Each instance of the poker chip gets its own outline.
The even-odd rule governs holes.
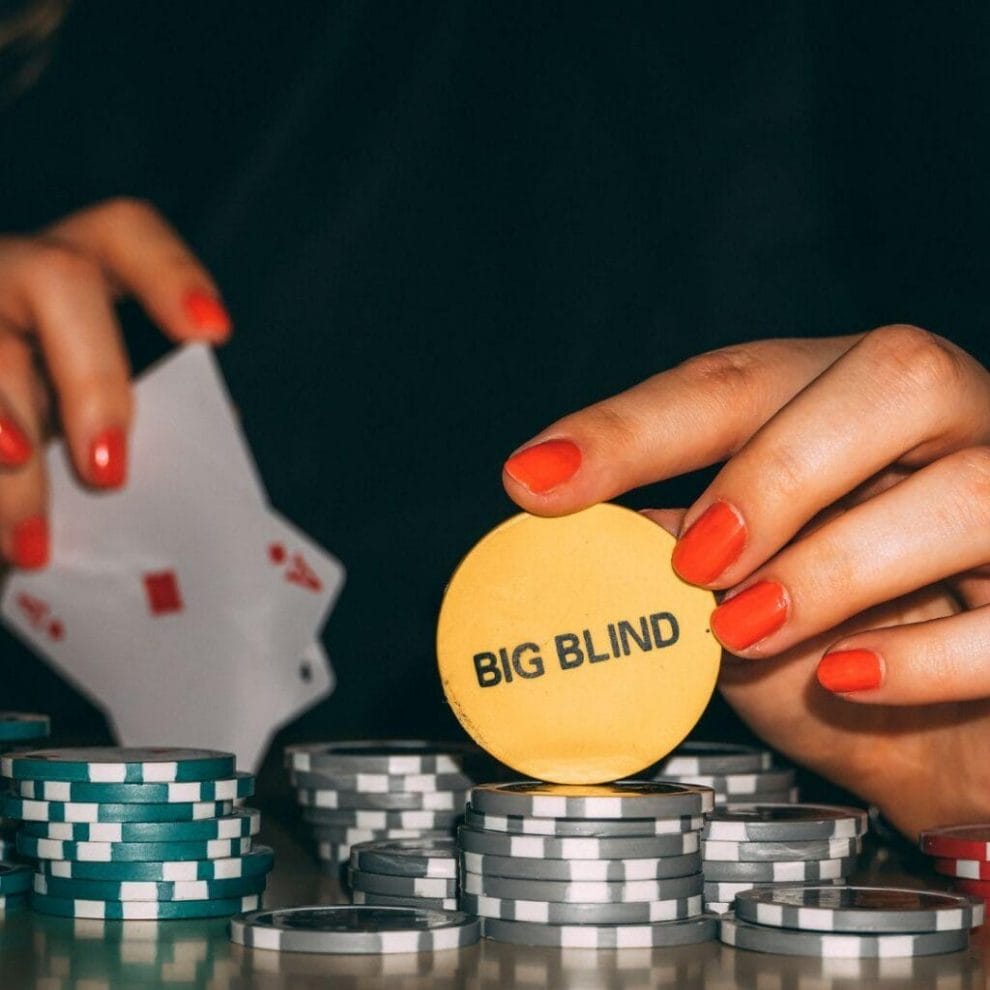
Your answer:
[[[260,812],[242,807],[225,815],[188,821],[170,822],[65,822],[37,821],[25,822],[20,826],[22,834],[44,839],[51,839],[75,842],[182,842],[240,838],[256,835],[260,829]]]
[[[380,830],[393,829],[423,831],[431,831],[449,829],[462,817],[461,812],[441,811],[410,811],[339,810],[324,812],[318,820],[321,825],[343,829],[363,829]],[[312,822],[316,821],[311,815],[305,818]]]
[[[619,904],[664,901],[687,898],[701,894],[704,883],[700,874],[668,879],[619,882],[572,881],[565,882],[502,877],[465,872],[461,879],[462,893],[515,901],[539,901],[574,904]]]
[[[547,924],[570,925],[588,924],[597,925],[639,925],[690,918],[702,914],[702,894],[675,899],[622,903],[567,903],[520,899],[505,899],[462,892],[459,899],[462,910],[477,916]]]
[[[182,842],[77,842],[40,838],[20,833],[17,838],[17,849],[22,854],[36,859],[99,862],[191,861],[229,858],[243,855],[251,850],[253,841],[250,837],[237,839],[222,839]]]
[[[866,811],[845,807],[809,804],[772,804],[761,802],[750,805],[735,805],[730,809],[717,809],[705,824],[702,832],[704,839],[738,842],[790,842],[852,838],[864,835],[868,826]]]
[[[0,711],[0,744],[13,743],[47,737],[50,731],[50,720],[48,716],[41,714],[6,711]]]
[[[54,802],[25,799],[5,794],[3,804],[4,814],[28,822],[155,822],[194,821],[225,816],[232,813],[233,807],[231,802],[218,802],[138,803]]]
[[[919,836],[920,848],[927,854],[942,858],[955,858],[969,860],[990,861],[990,824],[948,826],[922,831]]]
[[[479,830],[504,832],[514,834],[530,834],[565,837],[578,836],[601,837],[638,836],[674,833],[695,832],[702,828],[705,819],[700,816],[682,816],[670,819],[653,818],[619,819],[545,818],[520,815],[509,816],[486,814],[474,810],[469,804],[464,811],[464,824]]]
[[[620,949],[666,947],[697,944],[713,940],[717,932],[717,921],[714,917],[702,915],[694,918],[642,925],[553,925],[486,917],[482,919],[482,932],[484,936],[495,941],[516,945],[590,949]]]
[[[392,876],[384,874],[378,874],[350,868],[347,873],[348,881],[352,890],[358,890],[369,893],[403,897],[448,898],[457,897],[457,880],[448,878],[435,878]]]
[[[273,865],[274,855],[270,847],[256,845],[251,851],[236,857],[209,860],[187,861],[150,861],[98,862],[42,859],[36,864],[35,871],[51,876],[67,878],[106,881],[163,881],[186,882],[197,880],[212,880],[251,876],[270,873]]]
[[[990,900],[990,880],[975,879],[960,877],[956,877],[953,883],[953,887],[956,891],[984,899],[984,901]]]
[[[23,893],[30,889],[32,872],[30,868],[26,866],[4,862],[0,862],[0,895],[9,896]]]
[[[163,747],[157,748],[82,747],[61,749],[41,749],[6,755],[0,761],[0,774],[15,780],[36,780],[117,783],[131,783],[205,781],[233,775],[235,768],[233,754],[209,750]]]
[[[705,910],[710,913],[720,915],[727,913],[733,909],[733,902],[724,902],[710,901],[705,899]]]
[[[157,920],[202,918],[237,914],[257,910],[262,899],[257,895],[247,895],[237,898],[220,898],[196,901],[122,901],[70,899],[32,893],[29,900],[31,909],[42,914],[76,918],[96,918],[112,920]]]
[[[297,799],[301,806],[338,810],[344,813],[381,812],[444,812],[459,815],[463,813],[467,791],[408,793],[370,794],[325,789],[319,790],[298,788]]]
[[[697,833],[683,833],[637,837],[598,838],[584,837],[561,838],[532,835],[515,835],[493,832],[484,832],[462,826],[456,832],[462,850],[481,854],[522,858],[594,860],[653,858],[684,855],[699,850],[700,840]]]
[[[352,893],[353,903],[357,905],[373,905],[391,907],[408,907],[435,910],[452,911],[459,911],[459,903],[457,897],[441,898],[434,898],[415,896],[404,896],[380,894],[355,889]]]
[[[263,892],[268,878],[263,874],[219,880],[202,880],[179,882],[105,881],[70,879],[34,873],[33,888],[35,893],[74,900],[153,901],[230,899]]]
[[[795,773],[793,769],[776,769],[744,774],[692,774],[679,777],[664,777],[663,781],[676,780],[683,785],[691,784],[710,788],[716,793],[733,799],[738,795],[758,795],[765,792],[785,792],[794,785]]]
[[[351,865],[356,869],[393,876],[457,879],[457,844],[450,838],[428,840],[416,838],[386,841],[361,843],[353,846],[350,855]]]
[[[650,776],[660,779],[670,776],[719,775],[757,772],[770,769],[772,765],[772,754],[768,751],[748,746],[706,741],[688,741],[681,744],[672,754],[661,761],[653,768]]]
[[[433,951],[458,948],[476,943],[481,935],[479,919],[459,912],[443,912],[419,909],[375,906],[312,906],[255,912],[231,921],[230,934],[232,941],[249,947],[315,953],[377,954]]]
[[[10,910],[27,907],[28,901],[28,896],[25,892],[24,894],[0,894],[0,913]]]
[[[736,862],[704,861],[704,872],[706,881],[721,881],[737,882],[746,880],[768,882],[816,881],[846,877],[855,869],[857,857],[832,859],[767,862]]]
[[[725,881],[710,881],[706,877],[703,893],[707,904],[711,902],[719,902],[731,904],[739,893],[746,891],[772,886],[776,887],[805,886],[804,882],[789,882]],[[836,879],[815,881],[815,887],[845,885],[847,881],[843,878]]]
[[[948,876],[973,880],[990,880],[990,862],[984,860],[939,858],[933,861],[933,868],[936,872]]]
[[[702,842],[702,853],[706,862],[750,862],[834,859],[858,855],[861,850],[861,839],[856,837],[846,839],[771,841],[736,842],[732,841],[706,840]]]
[[[337,773],[318,771],[300,771],[290,770],[290,781],[296,788],[320,790],[329,789],[363,795],[379,794],[383,795],[436,793],[441,792],[467,792],[475,781],[461,773],[436,774],[424,773],[411,774]]]
[[[26,799],[60,802],[131,803],[195,803],[211,801],[233,801],[248,797],[254,793],[255,778],[247,772],[232,773],[215,779],[171,782],[114,783],[49,780],[18,780],[14,782],[14,794]]]
[[[593,785],[565,785],[523,781],[514,783],[481,785],[472,789],[470,803],[475,811],[485,814],[547,818],[579,818],[606,819],[691,816],[701,815],[712,810],[714,803],[712,791],[705,787],[650,781],[619,781],[613,784]]]
[[[915,889],[856,886],[827,887],[771,887],[740,892],[735,898],[735,918],[739,921],[780,928],[847,933],[910,933],[963,930],[967,931],[984,923],[984,906],[982,902],[965,896]]]
[[[360,741],[323,742],[288,746],[285,750],[286,765],[295,770],[350,774],[358,772],[392,775],[463,773],[464,762],[476,757],[479,752],[476,747],[460,743],[436,742],[421,740],[371,740]]]
[[[488,876],[538,880],[548,880],[568,882],[586,881],[599,882],[623,882],[666,879],[701,874],[702,862],[700,853],[641,859],[579,860],[539,859],[484,855],[465,851],[461,857],[465,871]]]
[[[879,957],[887,958],[920,956],[959,951],[967,947],[970,933],[964,929],[918,933],[862,934],[835,934],[779,928],[759,925],[737,919],[732,911],[720,917],[719,936],[722,941],[734,947],[760,952],[788,955],[818,956],[829,959]]]

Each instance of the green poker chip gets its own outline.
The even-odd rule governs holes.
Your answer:
[[[218,751],[167,747],[136,748],[122,747],[80,747],[31,750],[4,756],[0,762],[0,774],[18,780],[84,781],[114,783],[204,781],[232,775],[235,769],[235,758],[233,754]]]
[[[251,852],[252,837],[182,842],[74,842],[19,834],[16,841],[18,851],[23,855],[37,859],[100,862],[190,861],[232,858]]]
[[[130,783],[114,783],[49,780],[18,780],[14,782],[14,793],[24,799],[67,802],[126,803],[195,803],[209,801],[232,801],[250,796],[254,791],[255,778],[245,771],[216,779],[197,781]]]
[[[175,901],[228,899],[263,893],[267,883],[266,874],[215,880],[171,881],[111,881],[83,880],[35,874],[33,878],[33,891],[37,894],[73,900],[140,901]]]
[[[11,895],[0,894],[0,914],[12,909],[26,907],[28,902],[28,896],[25,892],[20,894],[9,894]]]
[[[253,809],[239,808],[226,815],[189,821],[165,822],[81,822],[37,821],[25,822],[20,826],[22,834],[44,839],[78,842],[183,842],[241,838],[256,835],[260,829],[260,813]]]
[[[35,866],[36,871],[46,875],[64,878],[109,881],[161,881],[184,882],[199,880],[211,880],[253,876],[270,873],[275,859],[271,847],[255,846],[251,851],[241,856],[209,860],[120,861],[102,862],[41,859]]]
[[[119,803],[41,801],[8,794],[3,796],[2,810],[5,815],[27,822],[181,822],[215,818],[230,814],[233,809],[232,803],[224,801],[162,803]]]
[[[7,896],[24,893],[30,888],[32,872],[30,868],[26,866],[4,862],[0,862],[0,895]]]
[[[41,714],[4,711],[0,711],[0,743],[7,743],[38,739],[48,737],[50,730],[50,721],[48,716]]]
[[[223,898],[195,901],[124,901],[70,899],[32,893],[29,898],[30,908],[39,913],[64,917],[116,920],[156,920],[202,918],[238,914],[259,909],[261,899],[259,895],[248,895],[238,898]]]

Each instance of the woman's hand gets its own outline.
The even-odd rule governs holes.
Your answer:
[[[890,326],[857,337],[766,341],[708,353],[553,424],[506,462],[503,483],[523,509],[546,516],[568,513],[641,485],[723,461],[727,462],[687,513],[666,510],[647,513],[680,537],[672,563],[685,580],[726,594],[711,618],[713,630],[727,650],[719,688],[748,725],[780,751],[871,801],[908,835],[924,826],[990,818],[990,599],[990,374],[972,357],[945,340],[911,326]]]
[[[24,568],[44,567],[49,555],[46,495],[42,442],[56,413],[79,477],[94,488],[117,488],[125,483],[127,471],[127,435],[132,409],[128,365],[113,304],[122,295],[133,296],[168,337],[180,343],[195,340],[222,342],[230,333],[230,322],[211,277],[165,220],[148,203],[117,198],[75,213],[34,236],[0,236],[0,550],[9,562]],[[49,394],[53,395],[58,409],[49,410]]]

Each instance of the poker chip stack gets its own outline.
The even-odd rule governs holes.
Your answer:
[[[38,745],[39,741],[48,737],[50,729],[50,724],[48,716],[40,714],[5,711],[0,711],[0,754],[14,752],[19,748]],[[3,816],[2,800],[8,786],[0,777],[0,862],[9,862],[18,860],[15,843],[17,822]]]
[[[457,910],[458,870],[456,841],[452,838],[401,839],[362,843],[351,848],[348,872],[348,884],[354,904],[445,910]]]
[[[712,809],[713,795],[709,788],[656,782],[624,781],[615,784],[585,787],[524,782],[473,787],[463,826],[457,831],[461,858],[461,910],[481,917],[483,935],[494,940],[517,944],[599,948],[673,946],[707,941],[715,937],[715,917],[702,914],[702,879],[699,846],[704,816]]]
[[[774,886],[738,893],[733,911],[721,916],[719,938],[733,947],[760,952],[829,958],[911,957],[960,951],[968,946],[970,929],[984,923],[984,904],[980,899],[958,894],[905,889],[854,886]]]
[[[706,910],[721,914],[729,910],[735,897],[752,889],[789,883],[818,885],[843,882],[854,871],[868,821],[866,812],[850,807],[803,804],[752,804],[716,809],[703,828],[702,853]]]
[[[655,779],[710,787],[715,793],[715,806],[719,807],[735,803],[792,803],[799,800],[799,792],[795,784],[795,771],[790,768],[774,768],[772,752],[748,746],[713,742],[686,742],[652,769],[649,776]]]
[[[920,832],[919,840],[922,851],[934,858],[932,866],[936,872],[952,878],[953,888],[958,892],[990,900],[990,824],[973,824],[971,825],[945,826]]]
[[[260,826],[259,812],[233,805],[253,792],[253,776],[235,772],[233,754],[195,749],[108,747],[28,750],[3,757],[0,769],[11,785],[3,803],[7,814],[20,820],[16,838],[17,851],[35,861],[29,905],[37,912],[75,918],[128,919],[202,918],[257,909],[274,859],[270,848],[252,845]]]
[[[476,747],[461,744],[410,740],[320,742],[286,747],[285,759],[305,821],[311,825],[320,862],[328,872],[335,873],[348,862],[352,845],[383,840],[451,838],[455,827],[461,820],[468,791],[473,782],[471,771],[476,761],[486,762]]]

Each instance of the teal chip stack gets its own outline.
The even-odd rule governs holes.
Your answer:
[[[204,750],[168,748],[118,748],[39,749],[7,754],[0,762],[0,771],[11,784],[3,802],[6,814],[21,821],[16,837],[17,851],[35,862],[29,906],[41,913],[70,917],[115,920],[196,919],[257,910],[274,860],[271,849],[253,844],[261,824],[258,811],[233,805],[253,793],[254,780],[249,774],[235,772],[233,754]]]
[[[48,737],[50,730],[50,724],[48,716],[42,714],[6,711],[0,711],[0,753],[13,753],[19,748],[38,745],[38,741]],[[4,816],[2,802],[6,787],[5,781],[0,777],[0,864],[14,862],[19,858],[16,849],[16,835],[17,821]],[[16,897],[12,902],[8,897],[0,906],[0,911],[19,905],[23,902]],[[0,892],[0,899],[5,896]]]

